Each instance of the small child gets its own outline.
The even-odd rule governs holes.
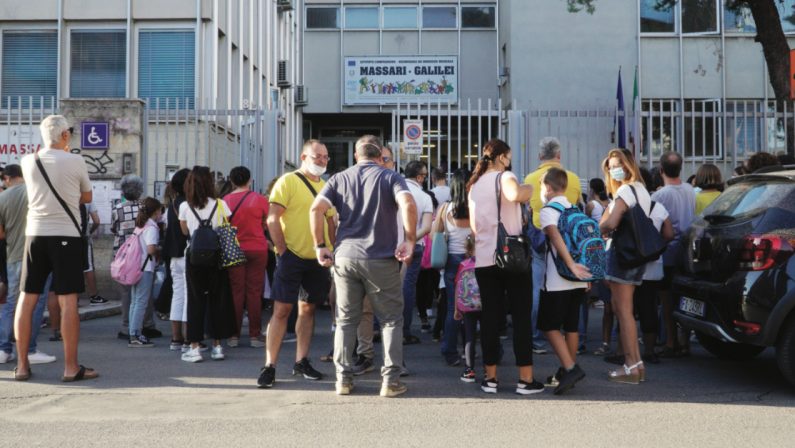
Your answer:
[[[476,375],[474,369],[474,362],[476,347],[477,328],[481,318],[482,312],[473,310],[466,312],[462,311],[459,306],[459,293],[465,290],[474,303],[475,295],[477,298],[477,303],[480,303],[479,296],[479,292],[476,281],[470,281],[474,279],[474,253],[475,247],[473,238],[470,235],[467,239],[466,246],[466,258],[461,264],[456,280],[456,302],[454,314],[454,320],[464,320],[465,338],[465,368],[460,378],[462,382],[473,383],[476,381]],[[469,281],[469,285],[465,285],[459,284]],[[467,271],[472,273],[472,275],[464,275]]]
[[[588,287],[587,283],[568,280],[559,275],[555,262],[555,258],[561,259],[576,277],[582,279],[591,278],[591,274],[587,267],[577,263],[572,259],[558,227],[558,223],[561,213],[554,208],[546,206],[540,210],[540,222],[547,239],[546,273],[544,283],[541,288],[537,329],[542,330],[560,361],[561,365],[556,374],[547,380],[547,386],[557,386],[553,392],[557,395],[563,393],[585,377],[585,373],[576,363],[579,338],[578,334],[579,316],[579,309],[585,298],[585,294]],[[540,190],[541,199],[544,204],[559,203],[566,209],[573,206],[565,197],[568,181],[567,172],[558,168],[551,168],[543,177]],[[561,332],[562,327],[565,337]]]
[[[132,286],[129,316],[129,332],[130,338],[128,348],[141,348],[150,347],[154,345],[147,337],[142,334],[144,315],[149,302],[152,298],[153,287],[155,278],[155,268],[158,263],[160,250],[159,245],[160,231],[157,223],[160,219],[162,214],[162,205],[156,198],[148,197],[141,201],[135,223],[136,227],[135,233],[139,234],[139,240],[142,251],[146,256],[146,261],[143,265],[143,274],[140,280]]]

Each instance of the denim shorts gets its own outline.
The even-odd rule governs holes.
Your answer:
[[[635,268],[623,268],[619,266],[616,251],[611,248],[607,252],[607,268],[605,278],[605,280],[617,283],[637,286],[641,285],[643,276],[645,272],[645,264]]]

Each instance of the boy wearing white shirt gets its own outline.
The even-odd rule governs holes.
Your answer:
[[[548,385],[557,385],[554,392],[557,395],[563,393],[585,377],[585,373],[576,363],[576,355],[579,341],[578,328],[580,307],[585,298],[588,283],[568,280],[560,276],[557,270],[554,259],[559,257],[577,278],[584,279],[592,278],[588,267],[575,263],[569,252],[558,228],[558,223],[561,213],[552,207],[546,206],[540,210],[541,228],[547,237],[546,274],[540,292],[538,327],[545,335],[560,361],[562,365],[556,374],[548,379]],[[546,204],[557,203],[568,209],[573,206],[565,197],[568,180],[567,172],[558,168],[551,168],[543,177],[540,192],[542,201]]]

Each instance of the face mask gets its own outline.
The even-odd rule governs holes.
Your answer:
[[[625,178],[625,173],[623,169],[624,168],[619,167],[615,168],[614,168],[609,171],[610,177],[614,180],[620,182],[624,180]]]
[[[306,169],[314,176],[318,176],[318,177],[322,175],[326,172],[327,168],[325,167],[320,166],[313,164],[315,163],[308,162],[306,165]]]

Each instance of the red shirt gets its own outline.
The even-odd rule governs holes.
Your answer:
[[[268,245],[263,226],[268,214],[268,201],[262,196],[255,192],[251,192],[246,197],[247,192],[237,192],[226,195],[224,199],[227,203],[231,211],[237,210],[232,217],[231,224],[237,227],[238,231],[238,238],[241,248],[245,251],[267,251]],[[243,197],[246,196],[242,205],[238,206]]]

